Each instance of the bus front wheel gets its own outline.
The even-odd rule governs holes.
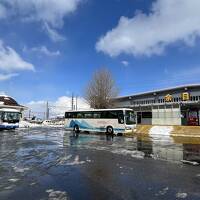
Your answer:
[[[111,135],[113,134],[113,127],[112,126],[108,126],[106,130],[106,134]]]
[[[76,125],[74,127],[74,131],[75,133],[79,133],[80,132],[79,127],[80,126]]]

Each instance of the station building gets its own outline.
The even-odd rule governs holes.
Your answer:
[[[147,92],[125,96],[114,98],[114,107],[119,108],[123,107],[132,108],[136,114],[137,118],[137,123],[140,124],[165,125],[189,125],[200,126],[200,84],[195,84],[191,85],[187,85],[171,88]]]
[[[24,106],[17,103],[17,101],[11,97],[4,95],[0,95],[0,113],[1,111],[1,110],[8,109],[13,110],[11,109],[18,111],[20,113],[24,113],[22,112],[28,108]]]

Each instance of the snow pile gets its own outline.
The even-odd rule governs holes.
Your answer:
[[[154,126],[149,130],[149,134],[155,144],[157,143],[160,144],[160,143],[167,144],[173,144],[174,142],[172,136],[171,138],[171,133],[173,130],[173,126]]]
[[[41,125],[33,123],[32,123],[25,121],[20,121],[19,124],[19,128],[25,128],[36,127],[40,127]]]
[[[43,124],[31,123],[27,121],[23,121],[23,120],[19,122],[19,128],[27,128],[42,127],[57,127],[61,128],[65,125],[57,124]]]
[[[56,124],[43,124],[39,126],[48,127],[54,127],[57,128],[55,127],[60,128],[64,127],[64,125]]]
[[[116,149],[118,150],[113,150],[112,153],[114,153],[123,155],[127,156],[125,155],[129,155],[134,158],[143,159],[145,155],[145,153],[141,151],[136,150],[132,150],[120,149]]]
[[[150,129],[149,134],[151,136],[156,136],[154,135],[165,136],[170,136],[170,135],[173,130],[173,126],[154,126]]]

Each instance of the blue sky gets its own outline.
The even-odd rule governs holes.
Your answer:
[[[200,44],[199,40],[200,32],[200,0],[157,0],[153,1],[147,0],[59,0],[43,0],[39,1],[29,0],[0,0],[0,91],[16,98],[20,103],[39,102],[48,100],[54,102],[58,101],[61,96],[70,97],[72,92],[80,96],[84,96],[84,89],[94,71],[102,67],[107,67],[112,73],[120,90],[120,95],[125,95],[162,88],[192,83],[199,83],[200,71]]]

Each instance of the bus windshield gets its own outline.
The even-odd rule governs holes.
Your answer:
[[[14,112],[2,112],[1,114],[1,118],[3,122],[19,122],[20,118],[20,113]]]
[[[126,111],[125,112],[125,120],[127,125],[130,125],[135,124],[136,120],[135,122],[135,115],[133,111],[128,111],[130,110]]]

